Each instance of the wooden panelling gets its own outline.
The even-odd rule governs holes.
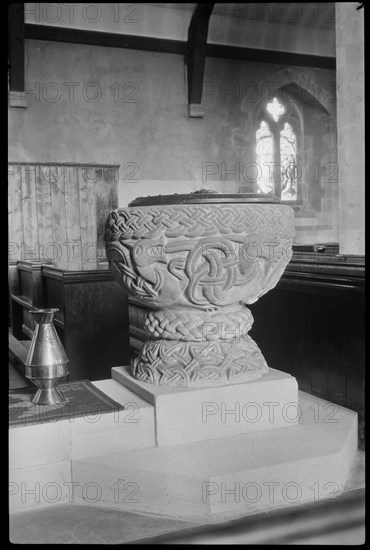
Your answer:
[[[29,260],[37,260],[38,258],[37,242],[38,224],[37,220],[36,199],[36,181],[35,166],[21,166],[22,205],[23,233],[25,254],[27,254]]]
[[[21,258],[21,245],[24,241],[23,234],[22,205],[22,188],[21,184],[22,178],[22,173],[18,166],[10,166],[8,172],[8,236],[8,253],[9,261],[13,262]]]
[[[118,170],[114,167],[103,167],[101,170],[101,175],[98,171],[97,175],[99,179],[99,185],[95,186],[97,226],[97,241],[98,253],[100,257],[104,254],[105,258],[104,245],[104,239],[105,223],[108,215],[112,208],[112,205],[118,205]]]
[[[11,322],[13,334],[17,339],[22,340],[34,330],[34,320],[32,314],[29,313],[29,309],[36,308],[42,308],[45,304],[43,279],[42,278],[42,265],[37,262],[26,262],[18,261],[16,265],[17,273],[17,284],[14,283],[15,273],[12,274],[12,281],[9,281],[10,293]]]
[[[311,384],[311,393],[324,398],[328,395],[328,371],[329,349],[329,323],[330,313],[327,306],[327,302],[323,302],[320,298],[312,297],[309,306],[309,314],[311,321],[311,330],[310,339],[313,344],[310,348],[310,362],[308,372]],[[317,368],[311,368],[311,365],[317,365]]]
[[[25,293],[25,296],[12,294],[12,334],[19,342],[31,337],[34,326],[33,318],[27,311],[33,307],[53,307],[59,310],[55,315],[54,324],[70,361],[70,371],[69,380],[78,380],[83,379],[96,380],[110,378],[112,366],[129,364],[129,338],[127,297],[113,277],[109,269],[81,271],[64,270],[59,267],[28,262],[18,262],[18,269],[20,284],[16,285],[12,282],[12,288]],[[22,289],[22,283],[28,279],[24,275],[32,277]]]
[[[51,261],[63,268],[75,270],[97,268],[97,249],[104,258],[103,236],[105,219],[110,211],[118,206],[118,165],[109,165],[17,163],[9,163],[9,260]]]
[[[127,297],[113,277],[109,269],[82,271],[70,271],[59,268],[45,266],[43,270],[47,307],[58,307],[61,315],[56,315],[54,324],[63,343],[70,361],[70,380],[88,379],[93,380],[110,378],[110,367],[127,364],[129,360],[129,341]]]
[[[49,179],[51,192],[52,227],[53,237],[53,242],[55,246],[55,251],[56,257],[54,256],[53,260],[59,265],[68,266],[68,264],[65,244],[67,240],[66,223],[66,208],[65,185],[63,174],[63,167],[59,166],[50,166],[45,168],[48,170],[46,178]]]
[[[49,246],[53,241],[52,216],[51,191],[50,182],[50,178],[46,177],[41,166],[35,166],[36,171],[36,200],[38,232],[39,253],[39,257],[48,254],[48,250]]]
[[[250,334],[256,341],[270,366],[291,374],[296,377],[300,389],[359,412],[359,436],[360,446],[364,448],[364,383],[365,361],[364,302],[364,266],[359,264],[328,264],[317,262],[311,264],[291,262],[276,287],[250,307],[255,320]]]
[[[310,332],[310,319],[308,311],[308,297],[303,297],[301,302],[296,301],[289,292],[283,291],[279,294],[271,290],[270,292],[250,308],[254,317],[254,323],[250,333],[251,337],[257,342],[270,367],[292,374],[300,379],[301,389],[310,392],[311,384],[309,372],[310,348],[309,344]],[[281,309],[284,302],[284,310]]]
[[[81,234],[80,209],[75,206],[80,204],[79,185],[79,170],[76,166],[69,167],[63,166],[63,177],[65,184],[65,196],[66,218],[66,235],[67,246],[66,251],[68,268],[74,270],[82,270],[81,244]]]
[[[97,223],[95,187],[94,176],[94,172],[90,169],[81,171],[79,175],[80,204],[80,217],[81,239],[82,263],[82,268],[88,269],[95,266],[94,255],[96,256],[96,249],[97,241],[95,233],[92,235],[90,228],[94,226],[96,234]]]

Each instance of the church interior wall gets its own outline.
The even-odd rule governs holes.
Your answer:
[[[191,192],[202,187],[231,192],[243,191],[253,178],[253,166],[255,162],[255,128],[250,116],[264,97],[268,98],[281,84],[282,76],[289,81],[286,71],[291,72],[291,82],[303,84],[328,112],[327,116],[302,104],[305,122],[305,143],[302,185],[309,199],[303,213],[297,213],[297,244],[338,241],[338,180],[331,174],[337,165],[335,91],[335,71],[328,69],[301,67],[288,68],[282,65],[207,57],[203,90],[204,119],[187,118],[187,94],[186,69],[183,55],[33,40],[26,40],[26,109],[10,109],[9,142],[9,158],[15,162],[119,164],[119,206],[125,206],[137,196]]]

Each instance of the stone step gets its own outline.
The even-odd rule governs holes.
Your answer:
[[[299,405],[302,413],[298,425],[287,428],[281,428],[169,446],[149,448],[72,461],[72,479],[77,484],[74,494],[75,502],[79,504],[88,502],[120,509],[160,514],[192,520],[217,521],[290,505],[333,498],[344,489],[350,469],[357,452],[357,413],[299,391]]]
[[[10,426],[9,431],[9,479],[10,509],[14,511],[70,501],[68,490],[71,482],[71,460],[103,455],[109,452],[116,453],[155,445],[154,407],[114,380],[93,381],[95,386],[124,407],[124,409],[95,415],[90,414],[79,417],[67,417],[62,420]]]
[[[155,433],[158,428],[157,408],[115,380],[101,380],[93,384],[119,403],[125,406],[124,410],[107,413],[96,419],[80,417],[53,422],[11,427],[9,431],[10,489],[10,507],[12,511],[64,502],[82,503],[205,521],[234,517],[301,502],[310,502],[333,496],[344,487],[357,447],[357,413],[302,392],[298,392],[298,400],[288,415],[292,423],[282,427],[224,435],[219,415],[220,436],[197,441],[156,446]],[[172,418],[168,408],[167,423],[176,425],[179,416]],[[237,421],[235,414],[225,416],[229,420]],[[178,401],[179,412],[186,413]],[[167,419],[162,414],[161,425]],[[217,424],[212,427],[217,435]]]

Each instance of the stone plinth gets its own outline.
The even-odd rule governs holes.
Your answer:
[[[93,480],[101,488],[99,504],[119,509],[157,514],[186,519],[217,521],[264,512],[277,508],[334,499],[343,491],[357,451],[357,414],[341,407],[328,408],[328,402],[299,391],[299,402],[302,412],[299,424],[293,427],[283,428],[164,447],[155,447],[72,462],[72,479],[79,484],[76,491],[76,503],[83,503],[81,488]]]
[[[156,442],[157,446],[170,445],[253,432],[283,428],[297,425],[299,420],[298,387],[296,380],[288,374],[272,369],[261,379],[248,382],[241,382],[230,385],[210,384],[204,387],[197,386],[190,388],[162,386],[146,383],[135,379],[130,373],[130,368],[126,366],[112,368],[112,378],[125,386],[141,398],[155,407],[155,420]]]
[[[291,257],[294,232],[294,212],[289,206],[281,205],[274,196],[225,195],[206,192],[199,194],[136,199],[128,208],[114,210],[107,218],[105,233],[106,251],[111,270],[118,282],[135,300],[135,307],[130,309],[130,324],[147,339],[133,365],[132,375],[138,380],[152,384],[189,387],[204,383],[221,382],[225,384],[255,380],[268,373],[268,366],[257,345],[248,334],[253,324],[253,317],[246,305],[253,303],[276,285]]]
[[[336,497],[345,487],[350,469],[357,451],[357,413],[302,392],[298,392],[299,422],[274,429],[262,429],[249,433],[229,434],[223,433],[220,437],[163,446],[156,445],[155,434],[158,424],[155,419],[162,406],[152,405],[115,380],[94,382],[100,389],[126,407],[118,416],[115,412],[105,414],[94,423],[82,418],[73,418],[63,421],[10,428],[9,461],[12,468],[9,473],[10,511],[29,510],[37,506],[53,506],[57,503],[81,504],[207,521],[230,519],[242,515],[250,515],[263,511]],[[293,421],[293,408],[285,412]],[[264,384],[264,377],[254,384]],[[186,391],[180,388],[166,388],[170,390]],[[277,372],[271,369],[267,377]],[[187,393],[202,391],[195,389]]]
[[[125,408],[119,410],[91,415],[89,406],[84,416],[75,417],[72,411],[70,416],[57,421],[42,422],[41,420],[34,424],[14,425],[9,427],[9,503],[11,511],[18,511],[65,502],[72,503],[74,494],[70,492],[72,480],[71,464],[75,460],[112,453],[126,452],[131,449],[155,446],[155,423],[153,406],[114,380],[108,379],[94,382],[95,386]]]

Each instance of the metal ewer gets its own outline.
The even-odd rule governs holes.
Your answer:
[[[33,382],[39,388],[32,400],[32,403],[40,405],[47,405],[60,403],[65,401],[65,397],[57,386],[69,373],[68,366],[69,360],[55,328],[53,321],[54,316],[58,309],[54,308],[48,309],[36,309],[28,311],[34,315],[36,326],[31,343],[25,364],[26,368],[25,376]]]

